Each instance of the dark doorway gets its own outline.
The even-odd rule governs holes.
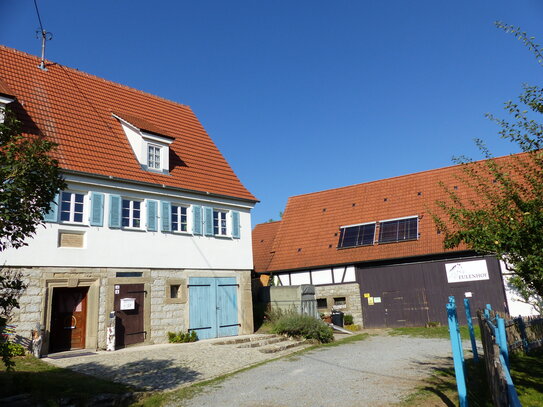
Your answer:
[[[54,352],[81,349],[85,349],[86,325],[88,287],[80,287],[76,288],[54,288],[53,291],[51,320],[50,351]]]
[[[144,284],[122,284],[115,285],[114,308],[116,315],[116,321],[115,338],[116,348],[120,348],[129,345],[144,342],[146,333],[144,330],[144,302],[146,293],[144,289]]]

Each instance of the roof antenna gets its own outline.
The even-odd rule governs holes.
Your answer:
[[[43,69],[41,70],[47,71],[47,68],[45,66],[45,53],[46,41],[51,40],[52,40],[52,33],[48,32],[44,30],[39,12],[36,0],[34,0],[34,3],[38,19],[40,26],[40,30],[36,30],[37,37],[35,37],[39,39],[41,35],[42,42],[41,59],[40,65],[39,63],[38,68]]]

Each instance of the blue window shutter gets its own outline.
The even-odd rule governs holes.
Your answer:
[[[103,214],[104,198],[104,194],[100,193],[92,192],[91,195],[91,204],[90,217],[89,221],[91,226],[103,226]]]
[[[50,205],[49,210],[44,216],[44,221],[49,222],[58,222],[58,212],[59,198],[59,194],[57,193],[54,198]]]
[[[202,207],[200,206],[195,205],[192,207],[193,211],[193,234],[196,235],[202,235]]]
[[[109,228],[121,228],[122,215],[121,217],[122,201],[121,196],[117,195],[110,195],[109,206]]]
[[[161,201],[161,228],[162,232],[170,232],[171,230],[171,203],[167,201]]]
[[[157,201],[151,200],[147,200],[147,230],[150,231],[155,231],[155,233],[158,229],[158,206]]]
[[[236,211],[232,211],[232,237],[235,238],[240,238],[240,213]]]
[[[209,207],[204,207],[204,232],[206,236],[212,236],[214,235],[213,230],[213,208]]]

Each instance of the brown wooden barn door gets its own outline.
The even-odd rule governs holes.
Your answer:
[[[114,309],[116,312],[116,327],[115,331],[116,347],[118,348],[138,343],[144,342],[146,333],[144,330],[144,307],[145,295],[144,284],[121,284],[115,285],[114,304]]]
[[[79,287],[77,288],[54,288],[53,292],[51,322],[50,347],[51,352],[65,351],[85,348],[87,304],[87,299],[88,287]]]

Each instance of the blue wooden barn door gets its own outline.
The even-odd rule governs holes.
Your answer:
[[[216,298],[216,287],[212,278],[189,278],[189,330],[195,330],[199,339],[207,339],[217,337]]]
[[[238,335],[238,317],[237,294],[237,287],[236,278],[216,278],[217,288],[217,312],[218,334],[219,337],[228,336],[234,336]]]
[[[238,334],[237,284],[235,278],[213,278],[191,277],[189,280],[189,330],[195,330],[199,339],[206,339],[224,336],[233,336]]]

